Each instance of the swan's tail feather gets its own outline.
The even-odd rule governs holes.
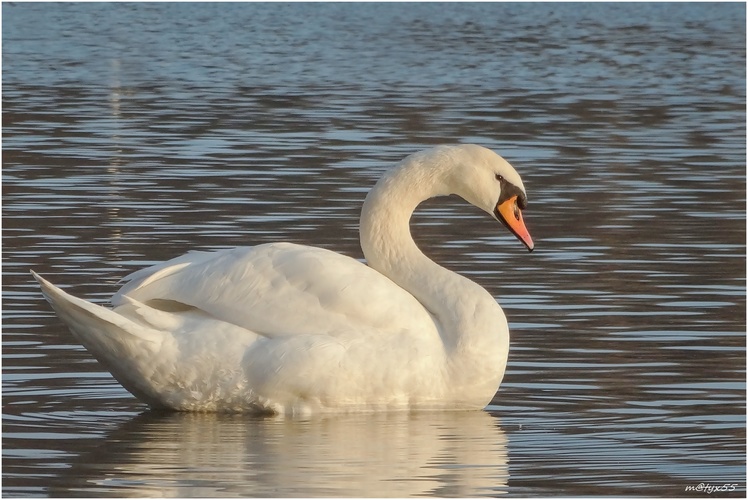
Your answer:
[[[70,295],[52,284],[31,270],[32,275],[40,285],[45,297],[57,314],[70,329],[76,338],[101,361],[106,362],[100,358],[105,352],[109,358],[112,353],[122,352],[126,350],[144,350],[157,351],[164,337],[163,333],[153,329],[146,328],[126,318],[111,310]]]
[[[45,297],[62,320],[81,344],[129,391],[144,402],[156,407],[163,407],[153,382],[155,373],[159,370],[158,360],[162,350],[162,346],[167,337],[165,333],[134,322],[114,311],[73,296],[58,288],[31,270],[32,275],[40,285]]]

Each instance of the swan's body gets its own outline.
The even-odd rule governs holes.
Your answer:
[[[434,196],[457,194],[503,221],[531,250],[533,245],[519,213],[526,201],[521,180],[512,167],[497,154],[475,145],[443,146],[412,155],[384,175],[366,198],[361,218],[361,244],[369,265],[324,249],[283,243],[210,252],[194,252],[134,273],[113,299],[113,311],[71,296],[36,275],[48,300],[76,337],[132,394],[153,407],[190,411],[262,411],[291,414],[316,412],[430,408],[461,409],[482,408],[491,401],[502,379],[508,355],[509,337],[505,315],[492,296],[477,284],[434,263],[419,251],[409,233],[409,218],[419,202]]]

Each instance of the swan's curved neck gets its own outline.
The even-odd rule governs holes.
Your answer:
[[[362,249],[370,267],[385,275],[410,292],[431,311],[437,310],[439,303],[433,303],[435,280],[453,279],[453,274],[435,263],[423,254],[412,239],[409,224],[411,216],[419,204],[430,197],[446,194],[440,184],[438,175],[427,175],[420,163],[406,159],[404,163],[386,173],[369,193],[363,205],[360,223],[360,236]]]
[[[376,184],[364,202],[360,223],[361,245],[369,266],[375,269],[415,296],[418,301],[425,306],[438,322],[443,339],[448,348],[464,344],[472,334],[485,336],[485,331],[477,332],[473,330],[485,328],[487,323],[496,330],[497,314],[505,322],[502,312],[491,295],[479,285],[437,264],[423,254],[412,239],[409,222],[414,211],[421,202],[431,197],[450,194],[447,181],[451,172],[449,163],[425,166],[418,158],[411,157],[389,172]],[[468,344],[475,345],[482,344],[471,338]]]

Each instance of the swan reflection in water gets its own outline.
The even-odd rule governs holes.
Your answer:
[[[188,413],[164,413],[149,411],[139,415],[105,437],[105,445],[81,457],[64,473],[70,477],[57,483],[67,485],[49,493],[67,495],[82,491],[123,496],[174,497],[245,496],[335,496],[358,497],[458,496],[495,495],[506,491],[508,472],[506,437],[497,418],[483,411],[449,412],[399,412],[329,416],[303,420],[274,417],[252,417],[245,415]]]

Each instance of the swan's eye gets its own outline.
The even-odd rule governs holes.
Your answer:
[[[495,176],[497,181],[502,182],[504,180],[503,176],[499,174],[496,174]]]

